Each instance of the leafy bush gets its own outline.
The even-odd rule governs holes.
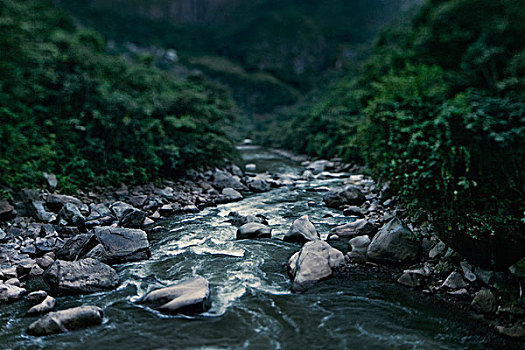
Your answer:
[[[42,184],[42,171],[57,173],[61,188],[71,190],[96,184],[117,184],[121,182],[145,182],[181,174],[187,169],[218,164],[235,155],[235,148],[224,130],[234,117],[231,101],[227,93],[197,77],[185,80],[142,63],[129,61],[105,54],[105,41],[91,30],[76,29],[69,18],[47,1],[27,0],[22,1],[0,0],[0,179],[1,187],[18,188]]]

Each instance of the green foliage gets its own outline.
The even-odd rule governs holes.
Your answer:
[[[279,123],[281,137],[271,140],[275,144],[285,145],[319,157],[343,156],[347,159],[363,159],[371,173],[386,181],[405,199],[410,210],[425,210],[431,214],[436,227],[449,242],[466,236],[484,242],[501,238],[510,240],[511,232],[523,243],[523,212],[525,208],[525,59],[525,26],[525,2],[516,0],[428,0],[411,21],[405,21],[385,30],[377,36],[372,53],[359,72],[351,71],[333,87],[322,93],[316,100],[280,119],[292,121]]]
[[[69,18],[47,1],[29,0],[20,1],[0,0],[0,186],[15,188],[39,186],[43,183],[42,171],[56,173],[63,191],[99,184],[115,185],[121,182],[145,182],[178,175],[190,168],[214,165],[236,154],[233,145],[226,135],[225,128],[234,119],[232,104],[227,93],[198,78],[185,80],[151,67],[150,61],[131,62],[105,53],[105,42],[98,34],[90,30],[76,29]]]

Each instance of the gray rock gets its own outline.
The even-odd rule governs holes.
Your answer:
[[[19,279],[17,278],[11,278],[7,280],[4,283],[8,285],[16,286],[17,287],[21,287],[21,283]]]
[[[365,215],[361,208],[356,206],[351,206],[349,207],[348,207],[343,210],[343,214],[346,216],[356,216],[364,219]]]
[[[0,303],[4,303],[13,301],[21,299],[26,293],[26,289],[11,284],[5,283],[0,283]]]
[[[62,294],[85,294],[110,290],[114,289],[118,286],[119,282],[117,274],[115,270],[109,266],[97,260],[88,258],[72,262],[58,260],[52,265],[48,269],[44,274],[43,278],[46,283],[55,293]]]
[[[483,314],[490,314],[495,312],[497,308],[496,299],[492,292],[487,289],[482,289],[476,293],[471,303],[471,307],[475,312]]]
[[[440,241],[430,250],[429,254],[429,258],[432,259],[438,258],[442,256],[446,253],[447,249],[447,247],[445,243],[441,241]]]
[[[271,228],[263,224],[253,222],[246,224],[242,226],[237,230],[236,239],[240,240],[241,239],[269,238],[271,238]]]
[[[27,311],[26,315],[30,316],[35,315],[41,315],[51,311],[55,308],[56,302],[55,298],[51,297],[52,296],[47,296],[42,302],[32,307]]]
[[[416,261],[419,255],[419,243],[413,238],[413,234],[409,228],[400,219],[395,218],[383,226],[383,227],[374,237],[368,248],[367,253],[369,260],[375,261],[381,263],[402,265],[411,263]]]
[[[48,184],[51,188],[56,188],[58,183],[57,180],[56,175],[49,173],[43,172],[43,176]]]
[[[214,174],[213,186],[218,189],[221,190],[225,188],[231,188],[238,191],[242,191],[246,190],[246,186],[243,185],[238,177],[230,174],[228,172],[217,169]]]
[[[99,307],[91,306],[81,306],[77,307],[50,313],[37,320],[30,325],[27,331],[28,335],[38,336],[42,336],[59,333],[68,332],[77,329],[102,324],[103,312]]]
[[[357,263],[362,264],[366,262],[367,258],[365,254],[359,252],[353,251],[351,251],[346,254],[346,257],[348,257],[348,260],[354,263]]]
[[[77,226],[81,231],[86,232],[85,225],[85,219],[79,209],[75,204],[70,203],[66,203],[60,210],[58,214],[59,219],[63,219],[68,223]]]
[[[418,288],[422,287],[426,278],[426,276],[418,271],[416,270],[406,270],[408,271],[404,271],[397,281],[398,283],[411,288]]]
[[[292,291],[299,292],[308,289],[319,281],[330,277],[333,273],[334,269],[343,265],[345,261],[343,255],[340,251],[333,248],[325,241],[317,240],[305,243],[301,250],[293,255],[288,262],[288,272],[292,280]]]
[[[239,227],[244,225],[244,224],[253,222],[260,223],[268,226],[268,222],[265,216],[260,214],[254,215],[250,215],[244,216],[238,213],[239,212],[233,212],[233,211],[228,214],[228,217],[231,219],[227,220],[233,225]]]
[[[242,194],[232,188],[225,188],[222,190],[222,194],[227,197],[230,201],[238,201],[243,199],[243,198]]]
[[[30,293],[26,296],[26,300],[34,305],[39,304],[45,300],[48,295],[46,291],[42,290],[38,290],[40,291],[35,291]]]
[[[335,165],[333,162],[326,160],[316,160],[318,161],[314,161],[309,164],[308,163],[307,170],[311,170],[314,174],[318,174],[325,171],[334,169]]]
[[[443,283],[442,286],[443,287],[455,290],[468,287],[467,286],[467,285],[463,279],[463,278],[460,273],[454,271],[449,275]]]
[[[0,228],[0,242],[5,242],[7,239],[7,235],[5,231]]]
[[[151,255],[149,248],[149,244],[146,232],[139,229],[134,229],[111,227],[95,227],[93,231],[96,237],[101,244],[104,250],[103,257],[103,261],[110,264],[119,263],[130,261],[135,261],[149,258]]]
[[[473,272],[472,270],[472,266],[465,261],[462,261],[460,264],[461,267],[463,272],[464,277],[467,281],[472,282],[476,281],[477,277]]]
[[[211,307],[209,281],[202,277],[196,277],[164,288],[158,289],[147,294],[140,302],[145,303],[162,312],[170,314],[180,313],[187,314],[192,314],[201,313],[206,311]]]
[[[56,216],[52,213],[47,211],[44,207],[42,201],[32,201],[27,204],[27,209],[31,216],[36,219],[43,222],[48,223],[52,222],[56,220]]]
[[[525,338],[525,327],[523,327],[519,322],[509,327],[499,326],[495,327],[496,331],[501,334],[511,338],[520,339]]]
[[[250,163],[251,164],[246,164],[245,167],[246,170],[252,172],[256,171],[256,164]]]
[[[11,219],[14,215],[14,207],[11,205],[6,201],[0,201],[0,221],[5,221]]]
[[[270,191],[271,187],[270,183],[262,176],[258,175],[258,176],[249,179],[247,182],[248,187],[251,191],[260,193]]]
[[[377,227],[370,222],[364,219],[358,219],[358,220],[336,227],[331,230],[331,234],[334,234],[344,239],[349,239],[353,237],[365,235],[372,237],[377,231]]]
[[[55,259],[55,254],[52,252],[50,252],[45,254],[41,257],[36,259],[36,263],[41,267],[44,269],[48,268],[51,264],[52,265]]]
[[[289,230],[283,238],[284,241],[293,242],[298,242],[303,243],[308,241],[312,241],[319,240],[320,238],[319,234],[307,215],[304,215],[293,222]]]
[[[366,198],[362,191],[356,186],[349,185],[339,190],[330,191],[324,195],[323,199],[327,207],[339,209],[343,206],[353,206],[351,205],[359,206],[365,202]]]
[[[64,245],[56,252],[56,258],[62,260],[67,260],[72,261],[77,260],[83,257],[90,251],[99,243],[96,236],[93,234],[80,234],[73,237],[66,241]]]
[[[371,241],[368,235],[364,235],[362,236],[358,236],[353,238],[349,240],[349,244],[352,252],[356,252],[361,254],[366,255],[369,244],[370,245]]]
[[[46,206],[51,210],[58,213],[62,207],[68,203],[75,205],[80,210],[83,215],[87,215],[89,212],[89,207],[77,198],[72,196],[56,194],[51,194],[46,197]]]
[[[141,208],[142,207],[143,207],[146,202],[148,198],[148,196],[146,195],[136,195],[138,196],[133,196],[129,198],[129,202],[132,206]]]
[[[119,221],[119,224],[124,227],[133,227],[137,228],[141,227],[145,217],[146,217],[146,212],[138,209],[126,203],[120,201],[112,204],[110,208],[112,210]]]

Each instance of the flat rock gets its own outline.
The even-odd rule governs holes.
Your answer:
[[[26,293],[26,289],[22,288],[18,286],[6,283],[0,283],[0,303],[4,303],[13,301],[21,299]]]
[[[202,277],[198,277],[180,282],[171,286],[155,290],[147,294],[140,302],[145,303],[162,312],[170,314],[182,313],[185,314],[195,314],[207,311],[211,307],[209,281]]]
[[[331,234],[334,234],[344,239],[349,239],[358,236],[367,235],[372,238],[377,231],[376,226],[370,222],[364,219],[358,219],[358,220],[336,227],[331,230]]]
[[[330,277],[333,273],[334,269],[344,264],[345,260],[343,255],[339,250],[332,248],[326,241],[317,240],[305,243],[301,250],[293,255],[290,259],[287,265],[289,274],[292,280],[292,291],[299,292],[304,291],[311,287],[321,280]]]
[[[395,218],[386,224],[381,229],[374,237],[368,248],[367,253],[369,260],[381,263],[400,265],[409,264],[416,261],[419,255],[420,243],[413,238],[413,233],[399,218]]]
[[[103,261],[110,264],[147,259],[151,256],[146,232],[139,229],[135,229],[112,227],[95,227],[93,231],[96,237],[104,249],[103,256]]]
[[[38,290],[40,291],[35,291],[30,293],[26,296],[26,300],[31,303],[34,304],[38,304],[45,300],[48,295],[46,291],[42,290]]]
[[[284,241],[293,242],[298,242],[303,243],[305,242],[319,240],[320,238],[319,234],[315,227],[311,222],[308,216],[304,215],[293,222],[289,230],[283,238]]]
[[[243,199],[243,197],[241,193],[232,188],[225,188],[222,190],[222,194],[227,197],[230,201],[238,201]]]
[[[252,222],[244,225],[238,228],[236,236],[236,239],[240,240],[241,239],[269,238],[271,238],[271,228],[261,223]]]
[[[66,332],[77,329],[102,324],[103,312],[101,308],[94,306],[81,306],[77,307],[50,313],[37,320],[30,325],[27,331],[28,335],[41,336]]]
[[[43,279],[53,292],[60,294],[85,294],[110,290],[114,289],[118,286],[119,282],[117,274],[115,270],[109,266],[97,260],[87,258],[72,262],[58,260],[53,263],[44,274]]]

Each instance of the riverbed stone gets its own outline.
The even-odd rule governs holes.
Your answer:
[[[146,212],[136,208],[122,201],[119,201],[112,204],[110,208],[113,212],[119,221],[119,224],[124,227],[134,227],[136,228],[141,227],[145,217],[146,217]]]
[[[442,286],[443,287],[455,290],[468,287],[464,280],[461,274],[455,271],[451,273],[450,274],[443,283]]]
[[[243,197],[241,193],[232,188],[225,188],[222,190],[222,194],[228,198],[228,200],[233,201],[238,201],[243,199]]]
[[[358,236],[367,235],[372,238],[377,231],[377,226],[367,220],[363,219],[358,219],[358,220],[336,227],[331,230],[331,234],[335,234],[341,238],[348,240],[349,239]]]
[[[101,308],[94,306],[82,306],[49,313],[31,324],[26,332],[30,335],[42,336],[59,333],[68,332],[77,329],[102,324],[103,312]]]
[[[43,203],[44,202],[35,200],[36,201],[31,201],[28,203],[26,208],[33,218],[42,222],[49,223],[53,222],[57,218],[55,214],[46,210],[43,205]]]
[[[411,288],[418,288],[422,287],[425,279],[425,275],[416,270],[408,270],[403,272],[403,274],[399,277],[397,281],[398,283]]]
[[[365,255],[366,255],[369,244],[370,245],[371,241],[368,235],[361,235],[363,236],[358,236],[353,238],[349,240],[349,245],[351,249],[350,251],[359,253]]]
[[[26,296],[26,300],[31,303],[35,305],[40,303],[45,300],[48,295],[48,294],[46,291],[42,290],[37,290],[39,291],[34,291],[30,293]]]
[[[83,215],[87,215],[89,212],[89,208],[87,205],[77,198],[72,196],[59,194],[48,194],[45,200],[46,206],[51,210],[57,214],[61,209],[64,206],[68,203],[75,205],[80,210]]]
[[[44,280],[54,293],[59,294],[86,294],[111,290],[117,288],[119,281],[116,271],[109,266],[97,260],[87,258],[72,262],[60,260],[55,261],[46,271],[43,277]]]
[[[403,221],[398,218],[394,218],[382,227],[380,231],[376,234],[368,248],[367,253],[369,260],[381,263],[397,265],[403,265],[412,263],[416,261],[419,255],[419,242],[414,239],[412,232]]]
[[[471,308],[476,312],[482,314],[490,314],[495,312],[497,308],[496,299],[491,291],[487,289],[482,289],[476,293],[471,303]]]
[[[47,296],[42,302],[32,307],[27,311],[26,315],[30,316],[35,315],[41,315],[51,311],[55,308],[56,303],[56,299],[50,296]]]
[[[86,232],[85,219],[77,206],[71,203],[66,203],[60,210],[58,214],[58,218],[65,221],[70,224],[77,226],[81,232]]]
[[[14,207],[8,202],[4,200],[3,200],[1,201],[0,202],[0,221],[5,221],[11,219],[14,215]]]
[[[305,243],[301,250],[292,256],[287,264],[288,272],[292,280],[292,291],[299,292],[304,291],[311,287],[318,282],[331,276],[335,268],[342,266],[345,262],[343,254],[339,250],[332,248],[326,241],[317,240]]]
[[[343,189],[335,190],[330,191],[324,195],[323,199],[327,207],[334,208],[338,209],[344,206],[353,206],[351,205],[359,206],[365,202],[366,198],[363,192],[356,186],[350,185],[346,185]]]
[[[0,303],[4,303],[13,301],[21,299],[27,292],[27,290],[18,286],[14,285],[10,283],[1,283],[0,281]]]
[[[289,230],[283,238],[284,241],[293,242],[298,242],[303,243],[305,242],[319,240],[320,238],[319,234],[307,215],[305,215],[293,221]]]
[[[242,191],[246,190],[246,186],[243,185],[238,176],[235,176],[226,171],[215,169],[214,175],[213,186],[218,189],[221,190],[225,188],[231,188],[238,191]]]
[[[236,236],[236,239],[240,240],[241,239],[246,239],[267,238],[271,238],[271,228],[263,224],[255,222],[250,222],[238,228]]]
[[[96,236],[90,232],[86,234],[79,234],[68,239],[60,249],[56,253],[57,259],[64,260],[72,261],[77,260],[83,257],[90,251],[99,243]]]
[[[258,175],[246,181],[249,189],[254,192],[258,192],[260,193],[269,191],[271,189],[271,185],[263,175]]]
[[[199,276],[175,284],[167,287],[155,290],[147,294],[140,302],[151,306],[156,309],[164,313],[173,314],[179,313],[186,314],[198,314],[206,311],[211,307],[209,280]]]
[[[356,206],[351,206],[349,207],[348,207],[343,210],[343,214],[346,216],[356,216],[364,219],[365,215],[363,211],[360,207]]]
[[[148,259],[151,255],[149,248],[149,244],[146,232],[139,229],[134,229],[114,227],[95,227],[93,231],[98,241],[102,246],[104,250],[102,260],[107,263],[111,264]]]
[[[430,250],[429,254],[429,258],[432,259],[438,258],[442,256],[446,253],[447,249],[447,247],[445,243],[441,241],[440,241]]]

